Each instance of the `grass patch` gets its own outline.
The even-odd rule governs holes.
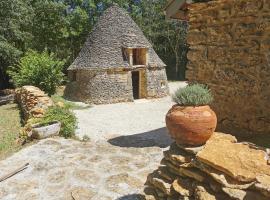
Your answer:
[[[55,107],[50,107],[47,111],[44,117],[40,119],[39,123],[46,124],[48,124],[53,121],[57,121],[61,122],[61,127],[60,132],[59,134],[65,138],[74,137],[77,124],[76,118],[73,112],[69,110],[70,109],[66,107],[54,106]]]
[[[91,106],[81,106],[73,102],[67,101],[63,96],[64,87],[58,87],[55,95],[50,96],[55,104],[55,106],[49,108],[46,112],[43,118],[38,119],[34,119],[34,123],[39,123],[47,125],[48,124],[53,121],[57,121],[61,122],[60,136],[62,136],[66,138],[75,137],[75,130],[77,126],[77,120],[72,110],[83,109],[89,108]]]
[[[15,141],[18,137],[20,128],[23,126],[21,124],[20,111],[17,105],[18,104],[8,104],[6,105],[0,106],[0,159],[2,159],[7,156],[7,155],[20,149],[21,145],[20,144]]]

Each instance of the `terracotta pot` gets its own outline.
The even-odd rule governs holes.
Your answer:
[[[170,134],[173,139],[179,144],[192,145],[196,146],[204,144],[211,136],[215,130],[217,123],[217,119],[216,115],[212,109],[208,105],[204,106],[199,106],[195,107],[189,106],[184,106],[174,105],[168,112],[166,116],[166,124]]]

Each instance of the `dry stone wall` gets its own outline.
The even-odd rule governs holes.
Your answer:
[[[133,101],[133,95],[132,78],[131,71],[123,70],[121,68],[117,69],[104,69],[90,70],[86,69],[76,70],[69,70],[69,79],[72,80],[67,86],[65,92],[65,96],[72,100],[81,101],[89,103],[98,104],[125,102]],[[141,69],[141,72],[145,72],[140,74],[140,87],[142,87],[141,92],[142,98],[157,98],[167,96],[169,92],[166,73],[164,68],[158,68],[154,69]]]
[[[65,91],[65,96],[71,99],[79,101],[96,104],[112,103],[132,101],[133,100],[132,87],[131,72],[123,71],[117,71],[119,72],[104,70],[76,70],[76,80],[69,83]],[[73,73],[73,71],[69,71],[69,73]]]
[[[215,0],[207,3],[195,3],[190,5],[189,10],[190,26],[187,41],[190,46],[190,50],[188,53],[189,62],[187,68],[186,77],[191,81],[196,81],[208,84],[213,91],[215,99],[213,107],[218,116],[219,122],[219,129],[235,134],[238,133],[244,134],[263,133],[270,133],[270,108],[269,104],[270,100],[270,0]]]
[[[24,86],[16,90],[16,94],[15,96],[16,100],[20,107],[22,111],[25,122],[26,121],[30,118],[35,117],[33,118],[38,118],[43,116],[48,108],[49,107],[53,105],[53,102],[50,97],[38,88],[33,86]]]
[[[151,97],[154,98],[167,96],[169,94],[169,90],[168,86],[167,77],[166,73],[165,68],[159,69],[160,68],[155,69],[155,68],[153,69],[148,69],[146,73],[147,78],[147,97]]]
[[[146,190],[147,194],[152,194],[156,200],[177,200],[175,199],[196,200],[266,200],[270,198],[270,175],[269,150],[260,148],[252,144],[246,143],[237,143],[236,138],[229,134],[215,133],[204,146],[196,147],[180,146],[174,143],[170,146],[170,150],[164,151],[164,157],[159,168],[148,176],[147,183],[148,187]]]

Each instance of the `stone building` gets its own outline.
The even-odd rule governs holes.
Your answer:
[[[190,25],[188,33],[187,42],[190,47],[188,54],[188,62],[186,74],[187,79],[191,81],[196,81],[207,84],[213,92],[215,99],[213,107],[217,114],[219,122],[219,129],[232,133],[252,134],[259,133],[270,133],[270,108],[269,104],[270,100],[270,0],[217,0],[200,3],[194,3],[190,0],[170,0],[166,8],[166,14],[168,18],[184,20],[188,20]]]
[[[123,102],[141,98],[154,98],[166,96],[168,93],[168,86],[165,65],[155,52],[152,46],[145,37],[140,29],[127,12],[115,5],[113,5],[105,11],[98,21],[78,56],[68,69],[68,75],[70,82],[67,86],[65,93],[67,97],[74,100],[97,104]]]

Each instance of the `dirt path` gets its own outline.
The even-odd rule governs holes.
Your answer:
[[[171,142],[166,132],[164,118],[168,109],[172,104],[170,98],[163,98],[163,99],[130,103],[98,106],[85,110],[76,111],[79,121],[79,133],[82,137],[85,133],[91,140],[87,142],[82,142],[60,138],[52,138],[43,140],[36,144],[26,148],[15,154],[9,158],[0,162],[0,177],[17,168],[26,163],[29,163],[29,167],[25,170],[6,180],[0,183],[0,199],[3,200],[49,200],[77,200],[81,199],[104,200],[139,200],[144,199],[143,194],[144,184],[149,173],[156,169],[162,157],[162,152]],[[172,83],[170,87],[176,87],[178,83]],[[122,120],[121,124],[116,120]]]

